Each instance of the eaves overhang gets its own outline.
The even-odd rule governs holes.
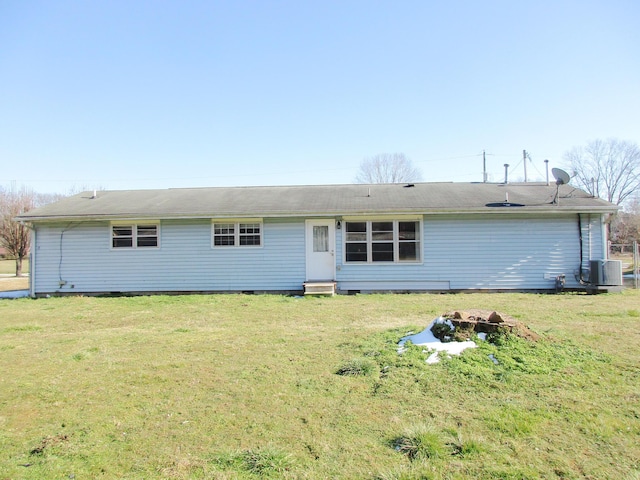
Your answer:
[[[25,223],[90,222],[103,221],[146,220],[191,220],[237,218],[309,218],[355,216],[396,215],[467,215],[474,214],[497,215],[531,215],[540,214],[551,215],[574,214],[612,214],[617,212],[618,208],[605,207],[563,206],[504,206],[502,207],[461,208],[451,209],[447,208],[431,209],[418,208],[412,209],[343,210],[325,211],[300,211],[296,212],[276,211],[221,212],[181,213],[164,214],[160,212],[145,213],[137,212],[128,212],[109,214],[56,215],[48,216],[18,216],[15,220]]]

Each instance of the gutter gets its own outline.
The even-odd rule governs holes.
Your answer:
[[[524,214],[565,214],[569,213],[596,214],[612,214],[617,212],[620,208],[602,207],[586,207],[528,206],[518,207],[491,207],[456,209],[438,209],[426,210],[422,208],[409,209],[334,211],[301,211],[293,213],[284,211],[268,212],[212,212],[192,215],[184,214],[136,214],[72,215],[50,216],[20,216],[15,219],[23,223],[69,221],[85,221],[160,220],[192,220],[254,217],[265,218],[322,218],[338,216],[364,216],[387,215],[446,215],[469,214],[497,214],[501,215]]]

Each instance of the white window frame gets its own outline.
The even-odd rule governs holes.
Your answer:
[[[156,221],[149,222],[147,221],[134,222],[126,221],[120,222],[112,222],[110,226],[110,249],[119,251],[124,250],[132,250],[137,249],[146,250],[159,249],[161,236],[160,231],[160,222]],[[114,229],[118,227],[130,228],[132,233],[130,237],[132,240],[132,246],[114,246]],[[156,227],[156,235],[139,235],[138,228],[144,228],[147,227]],[[138,245],[138,238],[156,238],[156,245],[151,245],[147,246],[143,245]],[[129,238],[129,236],[125,236],[124,238]]]
[[[240,219],[216,219],[212,220],[211,231],[211,247],[215,249],[225,249],[229,248],[233,249],[238,248],[262,248],[264,241],[264,224],[262,218],[244,218]],[[259,245],[241,245],[241,241],[242,237],[257,236],[259,237]],[[223,236],[233,238],[233,245],[216,245],[216,238]],[[233,227],[233,233],[216,233],[216,225],[229,225]],[[259,229],[258,233],[253,232],[249,233],[241,233],[241,226],[245,226],[250,225]]]
[[[369,218],[347,218],[343,219],[343,232],[342,239],[343,263],[349,265],[376,265],[405,264],[421,264],[423,253],[423,219],[415,217],[405,218],[398,216],[393,217]],[[401,243],[410,243],[399,238],[399,222],[409,222],[416,223],[416,260],[402,260],[399,258],[400,254],[400,248]],[[391,242],[380,240],[373,240],[372,224],[378,222],[392,222],[393,226],[393,238]],[[393,260],[387,261],[373,261],[373,243],[393,243]],[[367,261],[347,261],[347,245],[351,243],[366,243],[367,251]],[[366,223],[366,239],[357,241],[347,241],[348,234],[347,232],[349,223]]]

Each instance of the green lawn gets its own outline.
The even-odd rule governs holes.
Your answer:
[[[239,295],[24,299],[0,301],[0,479],[128,478],[233,479],[237,478],[470,479],[640,479],[640,291],[628,290],[622,294],[588,295],[469,294],[453,295],[367,295],[314,298]],[[396,353],[396,341],[410,331],[418,332],[439,314],[453,309],[494,309],[518,318],[544,337],[538,343],[502,338],[435,365],[426,365],[421,348],[411,347],[401,356]]]

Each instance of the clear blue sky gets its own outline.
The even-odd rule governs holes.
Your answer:
[[[46,194],[84,187],[113,189],[251,185],[351,183],[363,158],[385,152],[403,152],[422,170],[425,181],[482,181],[482,151],[486,149],[489,179],[501,181],[505,163],[512,164],[511,179],[523,178],[522,149],[530,152],[529,177],[543,178],[545,157],[552,166],[562,166],[563,152],[597,138],[613,137],[640,142],[640,4],[637,0],[333,1],[142,1],[0,0],[0,186],[15,182]]]

